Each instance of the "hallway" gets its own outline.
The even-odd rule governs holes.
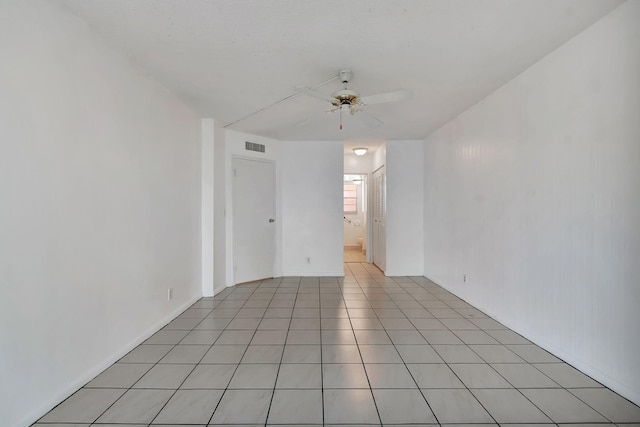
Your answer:
[[[75,426],[134,424],[197,425],[427,425],[473,423],[488,425],[520,423],[597,425],[640,422],[639,408],[423,277],[385,277],[371,264],[345,263],[345,277],[286,277],[228,288],[214,298],[205,297],[45,416],[35,426],[71,423]]]

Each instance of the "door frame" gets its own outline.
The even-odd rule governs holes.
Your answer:
[[[230,240],[232,248],[232,273],[233,281],[232,286],[237,284],[236,278],[237,270],[236,266],[237,254],[236,235],[235,230],[236,224],[235,197],[237,188],[234,180],[235,174],[235,164],[236,160],[243,160],[271,164],[273,167],[273,204],[274,208],[273,217],[275,221],[273,245],[273,262],[272,269],[273,277],[275,277],[278,271],[276,267],[278,262],[279,256],[277,251],[278,245],[277,240],[280,228],[279,213],[277,202],[278,198],[276,181],[277,177],[276,161],[272,159],[266,159],[240,155],[236,154],[232,154],[231,159],[231,228],[231,238]]]
[[[384,200],[385,222],[385,230],[384,259],[385,257],[384,266],[385,271],[386,269],[386,259],[387,255],[386,250],[386,204],[387,200],[386,193],[386,163],[381,165],[377,168],[371,172],[371,237],[372,247],[370,263],[377,266],[382,271],[382,267],[375,264],[374,259],[375,254],[374,237],[374,211],[375,207],[372,205],[375,203],[374,198],[375,198],[374,194],[376,190],[375,188],[375,180],[374,175],[380,170],[384,169],[384,177],[385,182],[384,187]]]

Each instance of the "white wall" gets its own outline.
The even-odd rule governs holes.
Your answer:
[[[229,130],[225,130],[225,199],[226,227],[225,231],[226,241],[226,286],[234,285],[233,232],[233,201],[232,175],[233,171],[232,160],[234,156],[272,160],[275,164],[275,179],[276,233],[275,276],[282,276],[282,252],[283,248],[282,231],[282,186],[281,141],[260,136]],[[245,141],[265,145],[265,153],[245,150]]]
[[[425,275],[633,401],[640,404],[640,371],[637,364],[640,351],[640,292],[638,268],[640,257],[640,130],[637,119],[640,115],[640,2],[630,0],[428,138],[425,147]]]
[[[44,0],[0,2],[0,50],[3,56],[0,71],[0,346],[0,424],[9,427],[25,427],[168,321],[200,295],[200,160],[199,119],[173,96],[141,74],[122,56],[112,51],[79,20],[57,9],[55,5]],[[167,288],[174,288],[174,300],[167,301]]]
[[[214,175],[213,194],[214,198],[213,213],[214,218],[213,229],[213,262],[214,266],[213,273],[214,294],[216,294],[227,286],[226,267],[227,264],[226,247],[227,238],[226,233],[226,175],[226,131],[218,122],[214,121],[213,143],[214,157]]]
[[[283,276],[343,276],[343,207],[342,203],[343,167],[343,143],[339,141],[282,141],[282,153],[280,165],[282,172],[282,202]],[[304,257],[311,257],[311,263],[307,264]]]
[[[210,297],[214,295],[214,147],[215,121],[212,119],[202,119],[201,122],[201,252],[202,286],[202,295]]]
[[[424,271],[424,242],[422,238],[423,234],[423,164],[423,151],[424,141],[406,141],[394,140],[386,143],[386,214],[386,267],[385,274],[389,276],[422,276]]]

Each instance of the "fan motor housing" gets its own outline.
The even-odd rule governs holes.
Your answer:
[[[337,98],[336,99],[335,105],[353,105],[358,104],[358,92],[346,89],[345,89],[334,92],[331,97]]]

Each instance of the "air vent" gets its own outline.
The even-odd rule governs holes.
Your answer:
[[[265,153],[265,145],[263,144],[251,143],[253,142],[246,141],[245,144],[245,149],[251,151],[259,152],[261,153]]]

